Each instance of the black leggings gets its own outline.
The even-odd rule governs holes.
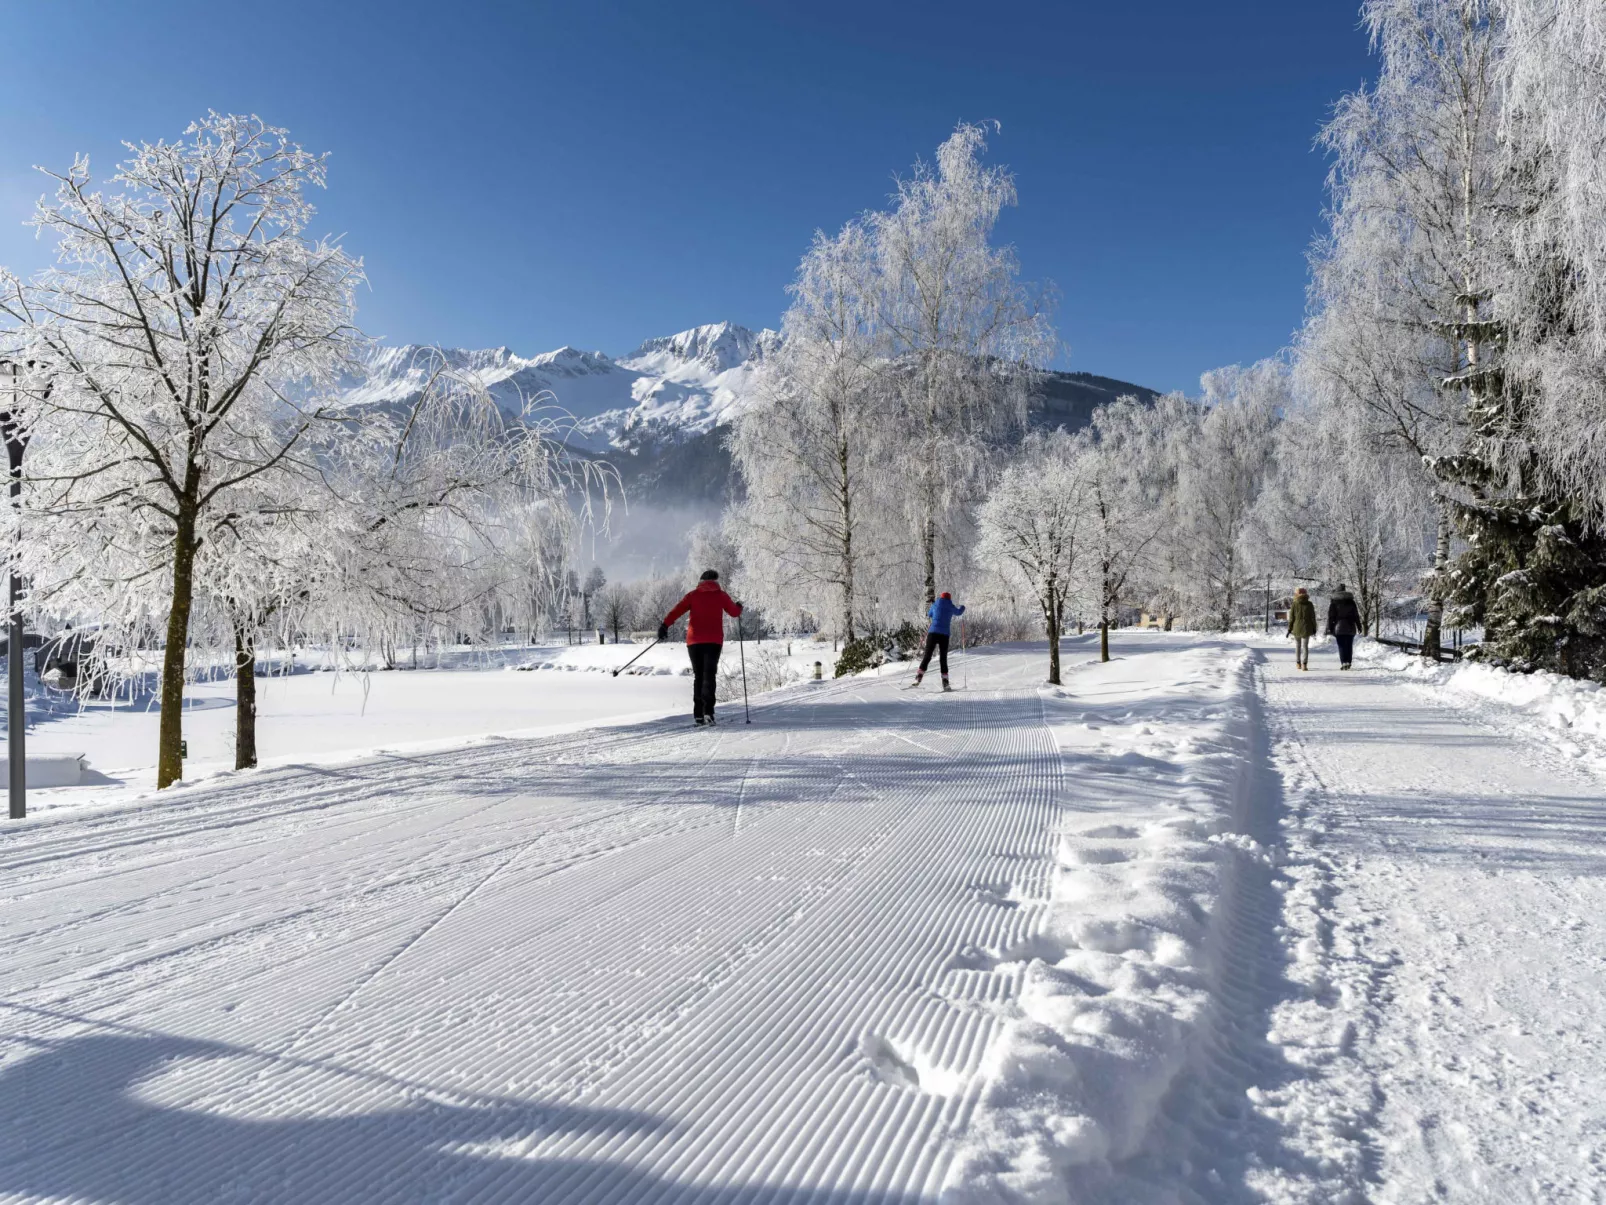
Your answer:
[[[1335,634],[1335,639],[1340,657],[1341,665],[1348,665],[1352,662],[1354,634]]]
[[[948,662],[949,634],[943,633],[929,632],[927,636],[924,652],[919,669],[922,674],[927,670],[934,650],[940,651],[939,665],[942,676],[947,678],[949,671]]]
[[[687,646],[694,674],[693,691],[694,717],[713,716],[715,707],[715,692],[718,662],[722,651],[722,645],[718,643],[700,643]]]

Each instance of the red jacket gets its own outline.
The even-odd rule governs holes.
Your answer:
[[[697,644],[723,644],[722,612],[734,617],[742,615],[742,607],[728,596],[716,581],[700,581],[694,590],[685,595],[667,615],[664,620],[665,626],[673,625],[682,615],[690,614],[686,641],[688,645]]]

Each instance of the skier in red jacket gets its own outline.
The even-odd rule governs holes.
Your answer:
[[[703,573],[696,588],[685,595],[665,617],[658,630],[658,640],[667,640],[669,627],[683,615],[690,614],[686,639],[694,677],[693,689],[694,719],[698,725],[714,725],[716,671],[723,644],[723,615],[741,616],[743,608],[723,591],[719,584],[717,571],[710,569]]]

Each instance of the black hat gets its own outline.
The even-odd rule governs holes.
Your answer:
[[[709,569],[703,572],[700,577],[700,581],[715,581],[719,580],[719,574],[717,570]]]

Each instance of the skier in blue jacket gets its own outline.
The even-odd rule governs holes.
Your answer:
[[[940,651],[939,662],[943,691],[952,690],[949,679],[948,654],[951,622],[953,618],[964,614],[965,608],[953,602],[950,593],[945,591],[928,608],[929,625],[922,659],[913,685],[919,686],[930,663],[934,650]]]

